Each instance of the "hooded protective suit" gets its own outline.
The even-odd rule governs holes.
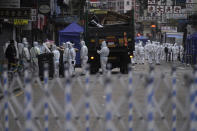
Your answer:
[[[161,57],[162,47],[159,42],[158,42],[155,48],[156,48],[155,50],[156,52],[156,56],[155,54],[156,60],[156,64],[160,64]]]
[[[179,51],[180,49],[180,59],[182,63],[184,56],[184,49],[182,45],[180,45],[179,49],[180,47]]]
[[[38,42],[34,42],[33,45],[33,46],[30,50],[31,58],[31,62],[35,71],[38,71],[38,60],[37,56],[40,55],[40,49],[38,47]]]
[[[49,48],[47,47],[46,43],[41,43],[39,44],[40,54],[49,53],[51,52]]]
[[[69,42],[68,45],[69,50],[68,51],[68,61],[69,75],[71,76],[75,75],[74,69],[76,62],[75,57],[76,59],[76,52],[74,48],[73,49],[73,44]]]
[[[28,44],[26,41],[24,44],[24,47],[22,51],[22,59],[24,67],[27,67],[31,59],[30,57],[30,53],[28,48]]]
[[[136,51],[134,49],[133,54],[133,58],[131,58],[131,62],[132,64],[136,64],[136,60],[135,55],[136,57]]]
[[[88,50],[87,46],[86,46],[84,41],[81,41],[81,48],[80,52],[81,64],[82,70],[82,74],[85,74],[87,62],[88,60]]]
[[[147,41],[145,47],[144,45],[145,55],[145,59],[148,60],[148,48],[147,47],[148,43]]]
[[[108,59],[109,53],[109,48],[107,46],[105,41],[103,41],[101,46],[101,50],[96,52],[99,54],[100,54],[100,61],[103,74],[104,72],[105,74],[107,70],[106,69]]]
[[[135,45],[135,49],[136,57],[135,58],[136,62],[134,63],[138,64],[140,61],[140,54],[139,43],[136,43]]]
[[[138,49],[138,45],[139,44],[135,43],[135,51],[133,52],[134,54],[133,63],[136,64],[138,63],[139,55],[138,51],[139,53]]]
[[[69,50],[68,46],[69,42],[65,42],[67,43],[63,43],[64,47],[63,61],[65,64],[68,63],[68,56]]]
[[[145,53],[144,48],[142,45],[142,41],[141,43],[140,41],[138,49],[139,51],[139,64],[144,64],[145,57]]]
[[[177,61],[179,50],[179,46],[178,48],[177,44],[176,42],[172,48],[173,54],[173,60],[176,61]]]
[[[52,47],[52,51],[54,55],[53,59],[54,61],[54,65],[55,77],[59,77],[59,65],[60,53],[57,49],[56,45],[53,45]]]
[[[153,57],[154,53],[152,52],[154,52],[152,43],[149,41],[148,42],[147,46],[148,54],[148,60],[149,64],[152,64],[153,60]]]

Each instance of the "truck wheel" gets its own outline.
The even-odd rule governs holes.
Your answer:
[[[90,68],[90,73],[92,74],[96,74],[99,70],[99,68]]]
[[[120,67],[120,72],[123,74],[128,74],[128,67],[124,65]]]

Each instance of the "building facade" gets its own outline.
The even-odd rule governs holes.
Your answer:
[[[132,9],[133,9],[139,5],[136,4],[136,0],[90,0],[91,6],[95,8],[99,8],[100,10],[100,7],[104,7],[106,9],[120,13],[126,13]]]

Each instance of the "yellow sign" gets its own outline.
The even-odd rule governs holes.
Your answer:
[[[28,24],[28,20],[24,19],[14,19],[14,25],[27,25]]]
[[[107,14],[109,12],[106,10],[94,9],[90,9],[90,13],[91,12],[95,14]]]

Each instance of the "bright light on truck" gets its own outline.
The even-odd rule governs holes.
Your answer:
[[[131,60],[133,57],[131,54],[130,56]]]
[[[95,58],[93,56],[89,58],[92,60]]]

